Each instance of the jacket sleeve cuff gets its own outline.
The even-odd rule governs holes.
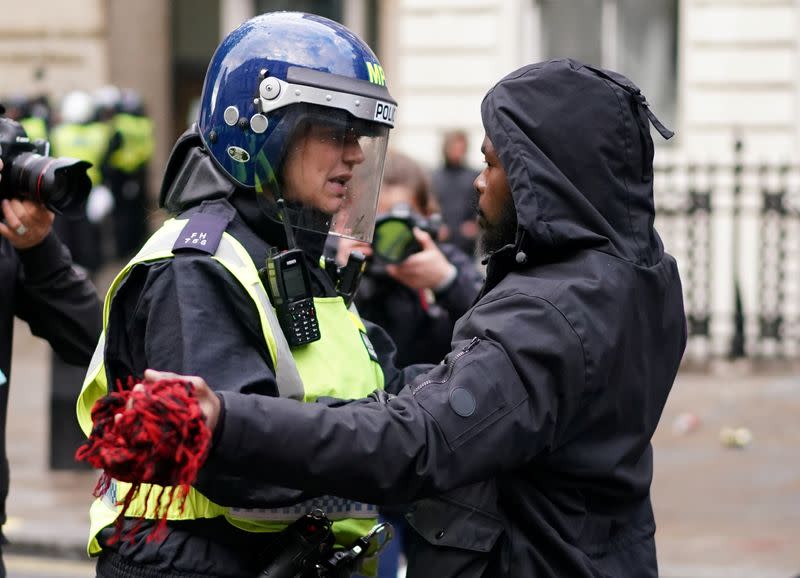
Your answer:
[[[450,264],[450,269],[445,279],[438,285],[433,289],[434,293],[438,295],[447,292],[451,288],[455,281],[458,275],[458,271],[456,267],[452,264]]]
[[[235,453],[242,435],[240,423],[235,419],[230,420],[226,419],[231,412],[236,416],[236,405],[246,405],[246,396],[238,395],[226,395],[232,392],[215,392],[221,403],[217,425],[212,436],[211,447],[207,461],[207,464],[212,465],[221,461],[230,451]]]
[[[52,271],[70,262],[68,254],[55,232],[51,231],[39,244],[30,248],[17,251],[21,263],[24,269],[26,277],[30,279],[45,277]]]
[[[212,435],[211,444],[212,449],[218,444],[224,430],[226,409],[225,402],[224,398],[217,392],[216,395],[220,402],[220,410],[217,421],[217,425],[214,430]]]

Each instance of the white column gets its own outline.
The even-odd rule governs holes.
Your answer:
[[[343,14],[342,23],[361,38],[365,38],[366,34],[367,22],[365,6],[365,0],[344,0],[343,5]]]
[[[711,201],[712,205],[711,273],[712,280],[711,293],[711,323],[710,330],[712,353],[715,357],[724,358],[729,352],[734,331],[734,312],[735,308],[733,252],[739,248],[733,245],[735,221],[734,214],[733,173],[726,165],[717,170],[710,184],[712,193]]]
[[[795,146],[791,148],[796,151],[800,145],[800,75],[796,72],[794,77],[796,97],[795,114],[795,131],[796,133]],[[800,62],[800,33],[795,36],[796,43],[795,52],[795,71],[797,71],[797,67]],[[800,0],[795,0],[795,17],[797,24],[797,30],[800,31]]]
[[[220,39],[224,38],[232,31],[245,21],[255,16],[255,4],[254,0],[220,0]]]
[[[603,67],[614,70],[618,69],[618,44],[619,40],[618,27],[618,6],[616,0],[603,0],[602,9],[601,24],[602,32],[601,36],[602,42],[602,63]]]

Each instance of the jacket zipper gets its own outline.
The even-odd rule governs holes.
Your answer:
[[[447,372],[442,380],[438,380],[428,379],[415,386],[412,391],[412,395],[416,395],[421,390],[428,385],[432,383],[442,384],[448,381],[452,373],[455,363],[462,357],[470,352],[481,340],[479,337],[474,337],[459,353],[454,356],[448,364]]]

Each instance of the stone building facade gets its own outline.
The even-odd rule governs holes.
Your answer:
[[[800,273],[790,257],[800,252],[799,228],[788,217],[800,214],[800,172],[796,169],[800,138],[800,0],[136,0],[0,1],[0,95],[48,93],[53,100],[75,88],[93,89],[109,83],[140,90],[157,125],[158,144],[151,180],[155,191],[172,142],[191,120],[207,62],[220,39],[240,22],[255,14],[274,9],[309,10],[337,19],[359,33],[375,48],[386,72],[388,86],[400,105],[391,144],[431,167],[439,164],[441,135],[450,128],[466,129],[471,138],[470,162],[480,165],[480,100],[493,83],[519,65],[556,56],[571,56],[624,72],[640,85],[658,115],[677,133],[670,143],[658,142],[657,161],[668,169],[658,182],[657,202],[673,206],[680,219],[663,218],[660,227],[686,273],[688,306],[712,312],[696,321],[703,337],[699,355],[725,355],[737,330],[754,343],[767,328],[782,324],[790,356],[800,352]],[[765,203],[776,203],[757,163],[780,163],[778,220],[767,226]],[[721,166],[704,184],[692,184],[688,166],[707,164]],[[776,295],[779,320],[763,315],[767,293]],[[789,264],[770,273],[763,268],[770,260]],[[687,198],[700,188],[714,193]],[[746,314],[744,323],[734,314],[737,307]],[[742,160],[752,168],[735,169]]]

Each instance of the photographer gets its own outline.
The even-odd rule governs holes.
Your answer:
[[[429,181],[423,169],[411,158],[401,153],[390,151],[387,155],[378,206],[378,215],[407,221],[413,227],[413,239],[409,238],[414,252],[405,258],[381,256],[381,245],[391,246],[393,251],[398,251],[399,235],[381,236],[381,218],[376,228],[376,238],[372,245],[341,240],[336,259],[343,265],[351,251],[357,249],[371,257],[355,300],[360,314],[387,331],[397,347],[396,361],[399,368],[418,363],[439,363],[450,350],[450,342],[455,321],[469,309],[479,292],[484,279],[470,257],[455,245],[434,241],[438,205],[430,190]]]
[[[3,198],[2,203],[2,220],[0,224],[0,529],[6,520],[5,502],[9,486],[9,468],[5,450],[5,418],[8,400],[14,316],[28,323],[33,334],[46,339],[60,356],[70,363],[88,365],[101,328],[101,310],[95,289],[86,276],[75,269],[68,251],[51,230],[54,214],[42,204],[16,198]],[[0,551],[0,577],[5,575]],[[0,545],[6,541],[0,532]],[[0,172],[4,163],[0,158]]]

